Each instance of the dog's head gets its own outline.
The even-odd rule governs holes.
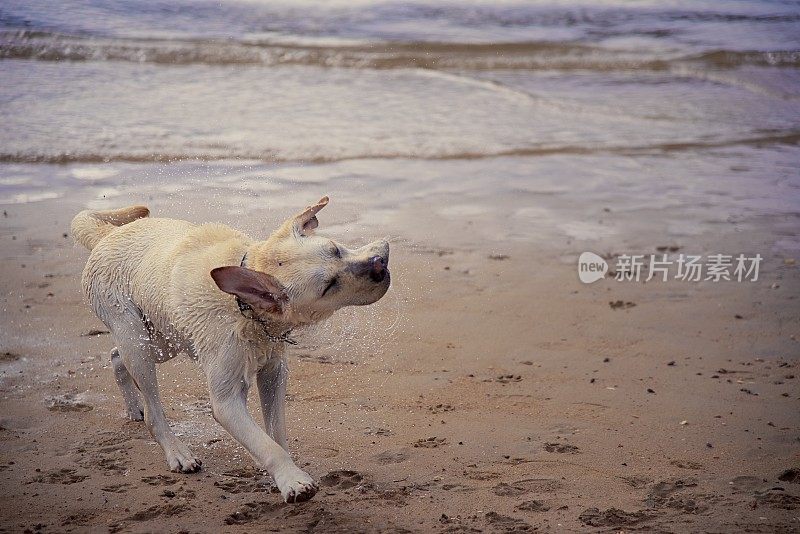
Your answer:
[[[293,325],[307,324],[327,318],[335,311],[346,306],[371,304],[380,299],[387,291],[390,284],[388,243],[382,240],[373,242],[357,249],[351,249],[330,239],[315,235],[314,231],[318,225],[316,214],[328,204],[328,197],[323,197],[319,202],[285,221],[265,242],[250,250],[245,267],[222,267],[212,270],[211,274],[220,290],[237,296],[251,307],[261,318]]]

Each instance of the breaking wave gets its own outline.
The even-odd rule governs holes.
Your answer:
[[[365,69],[392,69],[419,68],[437,70],[564,70],[609,71],[641,70],[664,71],[675,65],[690,63],[722,69],[746,66],[800,68],[800,50],[751,51],[715,50],[699,54],[667,56],[613,49],[579,42],[454,43],[444,42],[372,42],[327,40],[323,43],[307,42],[277,42],[250,40],[181,39],[175,40],[84,37],[57,33],[24,30],[0,32],[0,59],[51,61],[117,61],[169,65],[297,65]]]

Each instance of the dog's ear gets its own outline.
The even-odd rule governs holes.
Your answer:
[[[316,204],[309,206],[302,212],[295,216],[293,220],[293,224],[295,231],[302,235],[307,235],[317,228],[319,224],[316,214],[324,208],[328,204],[329,200],[328,196],[323,196]]]
[[[234,266],[226,266],[213,269],[210,274],[218,287],[224,292],[235,295],[248,304],[255,310],[275,314],[281,314],[288,298],[282,285],[271,275],[242,267]]]
[[[329,198],[326,196],[319,200],[316,204],[309,206],[299,213],[286,220],[280,228],[273,234],[272,238],[285,238],[293,235],[300,236],[305,236],[310,235],[319,224],[315,215],[328,204]]]

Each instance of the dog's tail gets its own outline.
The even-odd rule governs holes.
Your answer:
[[[74,240],[91,250],[108,234],[115,228],[149,216],[149,209],[144,206],[130,206],[124,208],[103,211],[85,210],[77,214],[71,222],[71,232]]]

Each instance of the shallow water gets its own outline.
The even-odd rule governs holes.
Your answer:
[[[10,0],[0,9],[0,203],[9,204],[57,198],[80,189],[91,205],[103,206],[153,195],[170,197],[177,209],[189,189],[211,195],[205,202],[229,204],[232,215],[281,203],[298,204],[328,192],[349,203],[363,225],[379,219],[391,227],[393,213],[413,204],[443,218],[483,221],[490,240],[499,217],[510,216],[513,223],[503,238],[527,240],[542,236],[613,242],[634,233],[628,220],[616,216],[616,228],[603,213],[631,213],[668,239],[714,231],[715,221],[796,224],[800,181],[800,7],[797,2],[373,2],[148,2],[84,0],[58,3]],[[798,248],[794,231],[775,239],[782,251]]]

